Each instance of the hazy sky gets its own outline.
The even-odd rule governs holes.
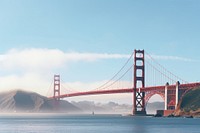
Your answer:
[[[78,90],[84,91],[84,89],[93,89],[112,77],[120,68],[134,49],[145,49],[148,53],[153,54],[158,56],[157,60],[170,71],[188,81],[195,82],[200,80],[199,72],[200,58],[200,18],[199,14],[200,10],[200,0],[102,0],[0,0],[0,90],[2,91],[19,88],[40,93],[45,96],[50,88],[54,74],[60,74],[63,82]],[[131,102],[131,94],[126,95],[104,96],[97,96],[72,98],[69,100],[96,100],[97,102],[114,101],[125,103]]]

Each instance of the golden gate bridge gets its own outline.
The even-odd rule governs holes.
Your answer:
[[[200,87],[200,82],[189,83],[174,74],[161,65],[149,54],[143,50],[135,50],[130,56],[125,63],[117,73],[109,80],[95,89],[91,89],[90,91],[74,92],[67,91],[61,92],[63,88],[66,89],[65,87],[62,87],[60,75],[54,75],[53,90],[53,96],[50,96],[50,98],[54,98],[55,100],[59,100],[62,98],[89,95],[115,94],[120,93],[133,93],[133,115],[146,115],[146,106],[149,100],[153,95],[157,94],[161,96],[165,103],[165,107],[164,114],[166,115],[172,113],[176,108],[180,100],[184,95],[186,93],[193,88]],[[144,76],[148,74],[147,78]],[[131,76],[131,81],[130,79]]]

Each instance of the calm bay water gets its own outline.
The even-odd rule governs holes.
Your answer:
[[[68,115],[63,115],[65,114],[59,115],[52,114],[46,115],[33,114],[31,115],[0,115],[0,133],[200,133],[200,118],[189,119],[191,118],[164,118],[142,117],[132,117],[128,116],[110,115],[93,115],[95,116],[89,115],[76,115],[72,116]]]

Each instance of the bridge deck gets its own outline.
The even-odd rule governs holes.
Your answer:
[[[121,89],[105,90],[98,90],[92,91],[80,92],[65,94],[63,94],[59,96],[58,96],[54,98],[58,98],[73,97],[78,96],[93,95],[106,94],[110,94],[125,93],[133,93],[133,88],[124,88],[126,89]],[[152,87],[138,88],[137,87],[137,91],[144,92],[146,92],[154,90],[164,90],[165,88],[165,86],[150,86]],[[197,83],[180,84],[180,89],[191,88],[199,87],[200,86],[200,82],[195,82]],[[175,89],[176,85],[170,85],[169,84],[168,89]],[[53,98],[55,97],[51,97],[49,98]]]

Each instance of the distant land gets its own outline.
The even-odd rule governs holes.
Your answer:
[[[200,88],[195,88],[191,90],[188,90],[190,91],[186,93],[180,101],[176,110],[175,113],[176,116],[200,116]]]
[[[21,113],[19,112],[26,113],[50,113],[57,112],[73,114],[76,113],[87,113],[91,114],[92,112],[100,114],[130,114],[132,110],[132,105],[126,104],[119,104],[114,102],[102,103],[95,103],[91,101],[86,101],[74,102],[76,101],[69,102],[65,100],[60,100],[60,102],[59,103],[54,100],[55,99],[50,99],[33,92],[28,92],[20,90],[13,90],[15,91],[3,92],[5,93],[0,93],[0,112],[3,113]],[[153,103],[148,103],[147,108],[148,113],[152,114],[156,114],[156,109],[163,109],[164,107],[164,103],[162,102],[155,102]]]

